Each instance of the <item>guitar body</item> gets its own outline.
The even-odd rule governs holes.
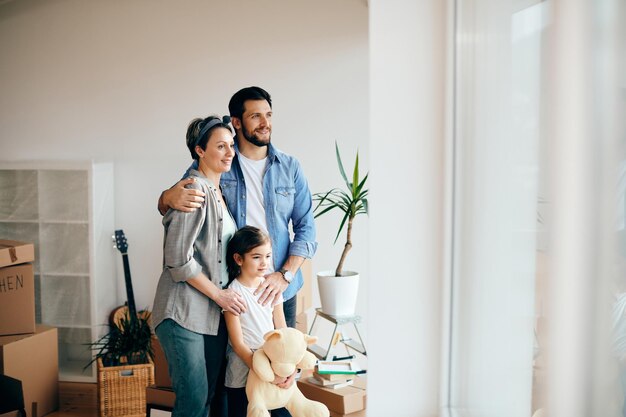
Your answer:
[[[130,319],[129,309],[127,304],[116,308],[110,313],[109,318],[109,324],[116,327],[120,328],[120,322],[124,317],[128,322]],[[148,320],[150,319],[151,312],[148,310],[142,310],[136,313],[136,315],[139,319]]]
[[[146,320],[150,318],[150,311],[144,310],[137,312],[135,304],[132,282],[128,257],[128,244],[124,233],[121,229],[115,231],[114,239],[116,248],[122,253],[127,301],[123,306],[116,307],[111,313],[109,317],[109,324],[118,328],[122,328],[120,324],[122,319],[126,318],[126,321],[131,321],[134,319],[138,318]]]

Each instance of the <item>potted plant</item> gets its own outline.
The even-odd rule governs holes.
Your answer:
[[[343,266],[347,256],[352,247],[352,233],[353,221],[358,214],[368,214],[368,190],[365,186],[369,174],[361,178],[359,172],[359,156],[357,151],[356,158],[351,180],[348,180],[345,172],[337,143],[335,142],[337,164],[347,190],[335,188],[323,193],[315,193],[312,198],[318,202],[314,210],[315,218],[332,211],[336,209],[343,213],[334,242],[335,244],[345,227],[346,231],[346,240],[338,264],[334,271],[326,271],[318,273],[318,284],[323,312],[335,316],[348,316],[354,314],[358,290],[359,276],[358,272],[344,270]]]
[[[90,344],[91,349],[95,351],[93,359],[87,366],[100,359],[105,367],[113,366],[143,364],[148,363],[152,355],[152,334],[149,321],[150,315],[142,311],[142,315],[132,320],[127,313],[117,318],[115,322],[110,325],[110,331],[95,342]]]
[[[112,417],[130,415],[145,415],[146,404],[145,395],[146,387],[154,383],[154,366],[152,360],[152,334],[150,326],[150,313],[145,311],[138,317],[127,314],[117,317],[115,321],[111,323],[109,332],[96,341],[90,344],[91,349],[95,352],[92,360],[88,366],[97,361],[98,382],[98,397],[101,417]]]

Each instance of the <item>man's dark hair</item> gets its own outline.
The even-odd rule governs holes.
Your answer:
[[[241,119],[244,111],[244,105],[247,100],[266,100],[272,109],[272,103],[270,94],[262,88],[253,86],[242,89],[235,93],[230,100],[228,106],[231,117],[236,117]]]

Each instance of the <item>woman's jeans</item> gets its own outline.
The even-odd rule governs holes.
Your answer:
[[[223,316],[221,317],[218,334],[214,336],[199,334],[185,329],[169,318],[161,322],[155,330],[166,356],[173,389],[176,395],[175,405],[171,417],[207,417],[215,392],[219,397],[224,390],[223,369],[225,362],[225,354],[227,339],[227,332]],[[212,417],[220,417],[224,415],[224,409],[214,409],[210,411]]]

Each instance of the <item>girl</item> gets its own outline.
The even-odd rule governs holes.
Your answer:
[[[226,379],[225,384],[227,392],[229,417],[246,417],[248,402],[245,391],[245,387],[249,370],[252,366],[253,351],[260,348],[264,341],[263,336],[269,331],[286,326],[282,303],[283,299],[281,295],[277,304],[263,306],[257,300],[260,295],[254,296],[254,292],[263,282],[272,260],[271,243],[269,237],[258,228],[251,226],[245,226],[237,231],[229,242],[227,250],[227,266],[230,284],[229,288],[242,296],[247,306],[247,310],[238,316],[226,310],[224,314],[230,343],[227,355]],[[282,388],[288,388],[293,382],[295,374],[287,378],[276,376],[274,383]],[[273,417],[291,416],[285,408],[271,411]]]

